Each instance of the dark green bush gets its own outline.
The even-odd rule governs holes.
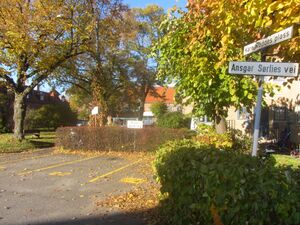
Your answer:
[[[28,129],[45,128],[51,128],[55,129],[60,126],[70,126],[75,125],[77,120],[76,115],[70,108],[68,104],[57,104],[55,105],[45,105],[38,109],[29,111],[26,117],[26,128]]]
[[[153,112],[153,113],[156,118],[160,118],[162,116],[166,113],[168,112],[168,108],[166,104],[167,103],[161,102],[156,102],[152,104],[150,108],[151,112]]]
[[[8,109],[7,111],[8,105],[8,98],[5,94],[1,93],[0,94],[0,133],[4,133],[8,132],[7,125],[7,119]]]
[[[77,150],[92,150],[103,151],[107,150],[124,151],[151,151],[157,149],[162,144],[170,140],[188,138],[193,134],[190,130],[184,129],[169,129],[157,128],[131,129],[120,127],[100,127],[96,128],[88,127],[67,127],[63,128],[59,128],[56,133],[57,139],[56,144],[58,147],[62,147],[66,149]]]
[[[177,141],[166,144],[158,151],[155,163],[156,173],[161,184],[162,202],[162,212],[166,220],[160,224],[183,225],[194,225],[198,224],[203,225],[221,224],[228,225],[270,225],[279,224],[292,225],[300,224],[300,199],[299,170],[296,171],[285,167],[276,168],[274,158],[264,159],[253,157],[243,154],[235,154],[231,152],[218,150],[212,147],[196,144],[190,141]]]
[[[172,129],[181,128],[189,128],[190,123],[190,119],[189,118],[185,118],[183,114],[179,112],[169,112],[160,116],[157,120],[157,125],[158,127],[167,128],[174,128]]]
[[[233,144],[232,146],[233,150],[248,154],[250,154],[252,149],[252,139],[251,137],[247,135],[242,133],[242,131],[234,129],[231,129],[229,133],[231,136]]]

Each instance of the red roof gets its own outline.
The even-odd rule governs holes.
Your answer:
[[[145,102],[146,103],[164,102],[167,103],[171,104],[175,102],[175,89],[173,88],[160,87],[156,87],[155,90],[156,91],[150,91],[146,97]]]

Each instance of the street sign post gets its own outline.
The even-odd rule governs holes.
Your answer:
[[[93,108],[91,112],[92,115],[97,115],[99,112],[99,107],[97,106]]]
[[[254,126],[253,139],[252,156],[256,156],[257,154],[258,141],[260,124],[261,110],[263,91],[263,86],[264,76],[272,76],[293,77],[298,76],[299,64],[295,63],[274,63],[266,62],[266,56],[265,52],[268,47],[289,39],[293,37],[293,26],[291,26],[266,38],[260,40],[250,44],[244,47],[244,55],[246,55],[259,51],[262,53],[262,57],[261,62],[229,62],[229,74],[253,75],[257,75],[259,84],[258,89],[257,102],[255,110],[255,121]]]
[[[143,127],[143,121],[132,120],[128,120],[127,123],[127,128],[136,129],[142,129]]]
[[[269,46],[271,46],[281,42],[289,39],[292,38],[293,34],[293,26],[292,26],[285,29],[270,36],[253,43],[250,44],[244,47],[244,55],[248,55],[249,54],[260,50]]]
[[[234,62],[229,62],[229,73],[232,74],[251,75],[268,76],[289,77],[294,77],[298,76],[299,64],[297,63],[283,63],[261,62],[242,62],[232,61]]]

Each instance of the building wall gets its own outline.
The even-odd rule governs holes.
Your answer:
[[[265,96],[266,106],[262,111],[261,122],[261,134],[271,136],[277,139],[279,138],[284,129],[289,128],[291,131],[291,140],[296,143],[300,145],[300,81],[294,81],[290,86],[286,85],[283,85],[286,80],[284,78],[280,78],[276,80],[271,80],[266,79],[266,82],[269,82],[280,87],[280,90],[275,90],[275,94],[273,97],[269,96]],[[241,130],[245,132],[252,132],[253,124],[253,109],[247,117],[242,110],[236,110],[233,106],[229,110],[227,120],[228,124],[231,124],[233,128]]]

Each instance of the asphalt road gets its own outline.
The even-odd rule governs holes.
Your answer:
[[[57,224],[100,225],[115,225],[119,224],[126,225],[139,225],[143,224],[140,219],[134,218],[116,211],[109,212],[105,219],[101,214],[94,201],[104,199],[110,194],[120,194],[129,191],[133,186],[135,182],[126,182],[126,180],[145,179],[139,170],[143,165],[142,159],[130,159],[117,156],[101,155],[103,156],[86,156],[66,154],[56,154],[50,149],[27,153],[11,154],[0,154],[0,225],[35,225],[39,224],[44,225]]]

